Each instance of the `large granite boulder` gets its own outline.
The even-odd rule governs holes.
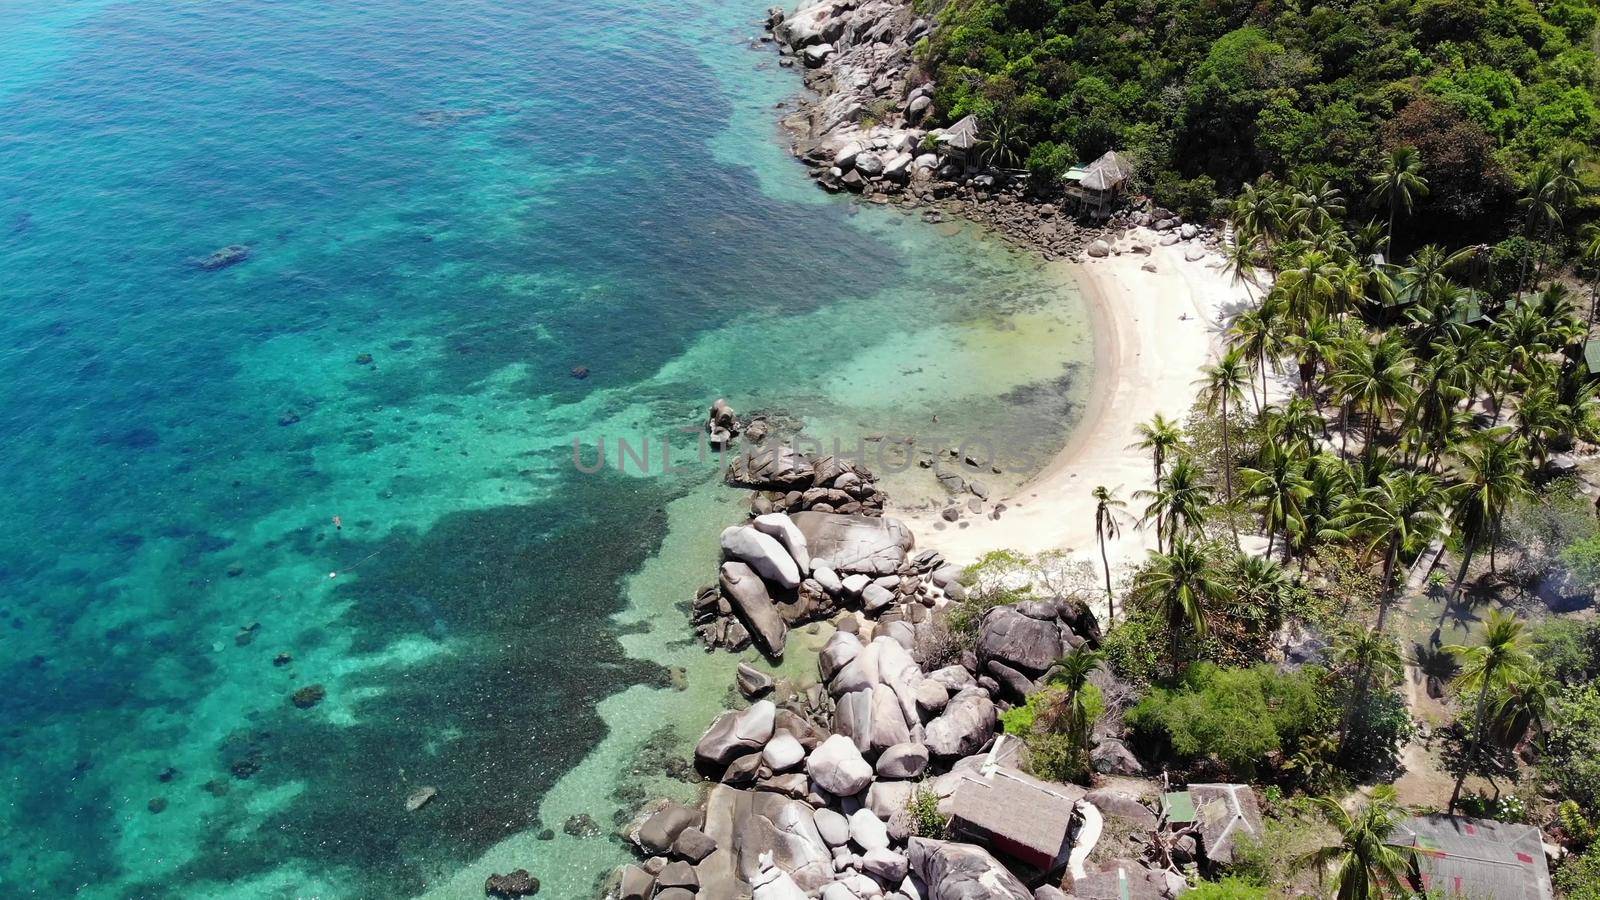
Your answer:
[[[793,489],[803,490],[810,485],[814,472],[812,462],[793,448],[779,443],[769,447],[750,447],[732,461],[724,477],[725,482],[731,486],[757,490],[770,490],[785,491]]]
[[[871,752],[880,753],[895,745],[908,742],[910,738],[910,732],[901,710],[899,701],[893,689],[887,685],[880,683],[873,687],[871,693],[872,708],[869,745]]]
[[[698,828],[704,821],[703,812],[669,800],[643,818],[630,833],[629,837],[647,856],[667,854],[682,832],[690,828]]]
[[[776,793],[764,791],[739,791],[732,804],[733,844],[736,876],[753,885],[762,870],[761,858],[769,854],[771,863],[790,877],[804,891],[815,890],[832,880],[832,855],[816,827],[812,808],[804,803]]]
[[[852,796],[861,792],[872,782],[873,768],[866,761],[854,742],[844,735],[833,735],[826,740],[807,758],[806,771],[815,785],[837,796]]]
[[[1136,757],[1120,739],[1108,738],[1099,742],[1090,752],[1090,762],[1094,771],[1102,774],[1128,776],[1141,776],[1145,774],[1142,766]]]
[[[925,900],[1034,900],[1027,887],[981,847],[922,838],[913,838],[908,842],[907,855],[910,867],[926,886]]]
[[[775,726],[776,708],[772,701],[762,700],[745,710],[729,711],[719,715],[697,743],[695,754],[697,763],[710,766],[724,766],[741,756],[759,752],[773,735]]]
[[[785,513],[768,513],[754,517],[751,522],[751,527],[776,539],[784,548],[797,565],[802,575],[810,571],[812,567],[806,537]]]
[[[784,588],[796,588],[800,583],[802,574],[795,560],[778,540],[769,534],[750,526],[733,526],[722,531],[719,544],[726,555],[736,560],[743,562],[762,576]]]
[[[848,738],[861,753],[871,749],[875,709],[872,689],[865,689],[844,694],[836,700],[832,725],[833,735]]]
[[[818,658],[819,674],[824,682],[831,682],[838,673],[858,656],[864,650],[861,641],[855,634],[843,631],[836,631],[830,638],[821,651]]]
[[[869,690],[881,681],[879,662],[883,651],[884,643],[874,640],[853,657],[850,661],[837,671],[829,683],[829,691],[835,695],[840,695],[862,690]]]
[[[949,759],[975,754],[990,741],[995,732],[996,712],[994,704],[987,692],[977,687],[964,689],[949,701],[941,715],[927,724],[925,742],[931,755],[936,758]]]
[[[875,766],[876,773],[881,777],[893,779],[909,779],[919,777],[928,766],[929,754],[927,748],[919,742],[906,742],[890,747],[881,754]]]
[[[1101,811],[1105,817],[1125,820],[1142,830],[1154,829],[1158,823],[1155,813],[1135,796],[1110,788],[1099,788],[1088,792],[1084,799]]]
[[[777,39],[795,49],[821,43],[832,43],[844,35],[848,20],[843,11],[854,8],[856,4],[842,0],[821,0],[801,8],[773,30]]]
[[[814,565],[825,565],[841,575],[862,574],[873,576],[893,574],[902,566],[914,544],[914,536],[904,524],[893,518],[808,511],[792,514],[791,519],[804,535]]]
[[[1010,606],[997,606],[985,613],[980,622],[977,655],[981,663],[996,660],[1032,678],[1042,675],[1064,652],[1063,634],[1059,625],[1053,620],[1043,620],[1031,617]]]
[[[787,626],[774,604],[762,579],[747,564],[731,561],[721,565],[719,582],[737,617],[754,638],[761,650],[771,656],[781,656],[786,643]]]

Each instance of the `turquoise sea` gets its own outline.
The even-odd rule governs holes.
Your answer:
[[[583,898],[625,853],[611,829],[644,796],[693,793],[671,764],[726,699],[733,658],[707,655],[688,639],[687,600],[713,573],[716,532],[739,515],[739,498],[689,448],[711,399],[784,415],[824,440],[916,433],[922,447],[978,435],[1035,464],[1064,438],[1085,388],[1091,340],[1071,281],[975,233],[816,192],[778,139],[775,107],[800,86],[756,38],[766,1],[552,0],[0,0],[0,679],[0,897],[481,897],[486,874],[526,866],[546,883],[540,897]],[[678,472],[632,465],[585,474],[599,442],[673,440]],[[932,497],[932,480],[915,467],[888,480],[898,500]],[[245,261],[210,271],[193,263],[230,244],[250,248]],[[602,834],[568,835],[565,823],[588,814]],[[433,802],[407,813],[407,796],[434,787]],[[1024,477],[1024,460],[994,481]]]

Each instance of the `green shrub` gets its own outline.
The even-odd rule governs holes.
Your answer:
[[[1156,616],[1148,612],[1139,612],[1118,622],[1105,637],[1101,648],[1107,664],[1118,677],[1135,684],[1149,684],[1162,669],[1166,643],[1164,626]]]
[[[1074,748],[1069,737],[1040,727],[1038,720],[1040,713],[1060,696],[1061,688],[1048,686],[1031,694],[1025,704],[1003,712],[999,717],[1004,731],[1021,739],[1029,747],[1030,767],[1033,774],[1043,779],[1062,782],[1076,781],[1086,777],[1088,767],[1087,748]],[[1104,714],[1104,700],[1100,689],[1091,683],[1083,686],[1083,700],[1091,725]]]
[[[1216,882],[1203,881],[1190,890],[1182,895],[1187,900],[1266,900],[1268,893],[1265,888],[1237,876],[1230,876]]]
[[[1531,630],[1531,650],[1545,674],[1566,684],[1575,684],[1588,681],[1600,676],[1600,622],[1582,622],[1564,618],[1551,620],[1540,624]]]
[[[1547,782],[1554,787],[1558,796],[1576,802],[1584,816],[1592,821],[1600,817],[1600,685],[1586,684],[1567,688],[1556,698],[1547,722],[1546,751],[1540,762],[1541,773]]]
[[[1175,211],[1186,220],[1203,221],[1211,218],[1214,204],[1218,196],[1216,185],[1211,177],[1203,175],[1186,181],[1173,172],[1166,172],[1159,177],[1152,189],[1152,196],[1157,204]]]
[[[1253,777],[1263,757],[1328,723],[1319,683],[1323,671],[1312,666],[1284,674],[1267,665],[1238,669],[1224,669],[1206,662],[1189,667],[1176,687],[1158,687],[1127,713],[1126,720],[1135,730],[1165,746],[1176,760],[1186,764],[1213,754],[1241,778]]]
[[[1568,544],[1561,552],[1561,560],[1575,576],[1592,589],[1600,583],[1600,535],[1591,535]]]
[[[1569,857],[1559,865],[1554,874],[1554,881],[1556,886],[1567,900],[1600,900],[1600,844],[1597,844],[1580,856]]]
[[[1077,162],[1075,153],[1071,147],[1051,141],[1045,141],[1033,146],[1025,164],[1030,174],[1030,184],[1036,189],[1051,189],[1060,183],[1066,171]]]
[[[919,785],[912,794],[907,803],[907,809],[913,834],[918,837],[939,839],[945,836],[949,821],[939,810],[939,798],[937,793]]]

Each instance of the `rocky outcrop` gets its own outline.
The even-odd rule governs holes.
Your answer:
[[[721,547],[726,557],[745,563],[763,578],[782,588],[792,589],[799,586],[801,579],[801,571],[796,561],[779,541],[769,534],[750,526],[733,526],[724,530],[720,538]]]
[[[695,754],[697,763],[711,767],[726,766],[738,757],[759,752],[774,733],[776,708],[770,701],[759,701],[746,710],[726,712],[717,718],[697,743]]]
[[[731,605],[732,610],[750,634],[755,636],[763,651],[772,656],[781,656],[786,643],[787,625],[779,614],[763,581],[750,567],[740,562],[724,562],[721,568],[720,583],[723,594]]]
[[[907,856],[911,867],[927,888],[924,900],[1033,900],[1031,891],[986,851],[976,846],[913,837],[908,844]]]
[[[890,518],[808,511],[793,514],[792,521],[805,536],[814,565],[822,565],[841,575],[858,574],[881,576],[895,573],[905,562],[915,542],[910,530],[897,520]]]

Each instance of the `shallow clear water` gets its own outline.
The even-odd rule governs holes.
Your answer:
[[[966,231],[820,195],[775,139],[773,106],[799,84],[750,42],[766,4],[727,0],[697,4],[354,0],[143,0],[137,3],[0,0],[0,480],[0,677],[0,894],[112,896],[481,896],[484,873],[524,865],[546,880],[545,897],[582,897],[623,852],[611,837],[569,838],[561,824],[581,811],[607,830],[643,794],[692,792],[659,771],[725,699],[732,658],[707,656],[689,642],[684,603],[712,572],[716,532],[739,512],[710,462],[577,472],[572,448],[669,438],[683,455],[711,398],[793,415],[824,440],[913,433],[924,448],[982,436],[1010,451],[1003,480],[1021,477],[1070,428],[1091,347],[1075,292],[1031,261]],[[889,480],[898,498],[932,496],[932,483],[915,467]],[[209,272],[193,262],[235,243],[251,248],[245,262]],[[405,798],[422,785],[439,791],[425,808],[407,814]],[[325,699],[301,710],[290,695],[316,684]]]

